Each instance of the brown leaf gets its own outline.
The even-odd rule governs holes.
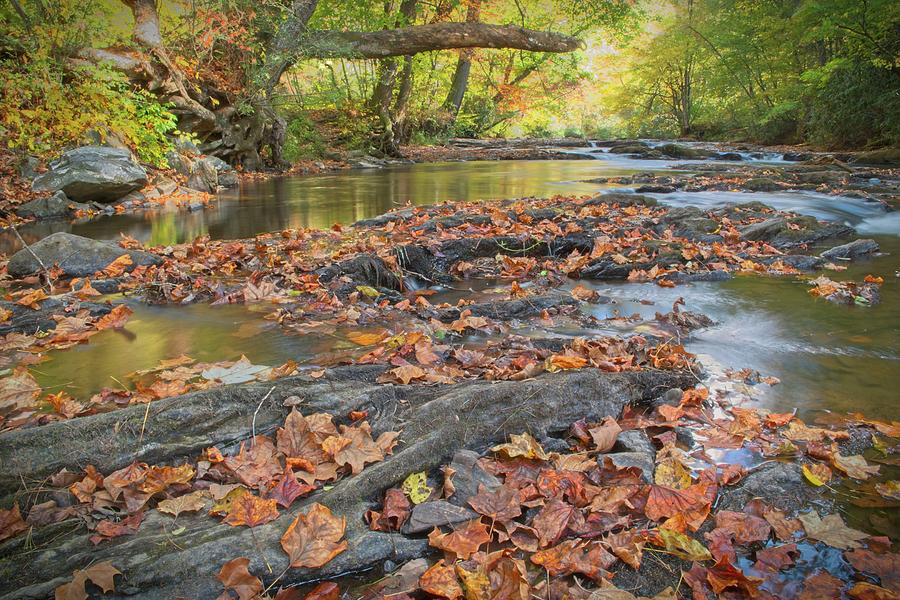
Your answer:
[[[614,418],[607,417],[600,426],[592,428],[588,430],[590,434],[597,451],[601,453],[609,452],[615,445],[618,435],[622,430]]]
[[[640,568],[644,544],[643,536],[635,532],[630,532],[626,530],[618,533],[612,533],[608,535],[604,541],[618,558],[636,570]]]
[[[461,527],[448,534],[444,534],[437,527],[428,535],[430,546],[455,554],[458,558],[465,560],[480,549],[482,545],[490,541],[490,537],[487,526],[479,518],[467,522]]]
[[[94,328],[100,331],[108,329],[117,329],[123,327],[128,318],[133,314],[133,310],[123,304],[116,306],[107,314],[99,318],[94,324]]]
[[[269,522],[279,517],[275,499],[264,499],[251,493],[246,493],[241,495],[233,501],[224,522],[232,526],[245,525],[252,528]]]
[[[297,479],[290,466],[286,466],[281,478],[278,481],[273,488],[268,491],[267,497],[275,500],[277,504],[285,508],[289,507],[295,499],[317,489],[315,485],[300,484]]]
[[[340,588],[336,583],[332,582],[321,582],[306,595],[303,600],[339,600],[340,596]],[[277,595],[275,600],[281,600]]]
[[[566,540],[557,546],[537,552],[530,557],[531,562],[544,567],[551,576],[562,576],[580,573],[589,577],[595,581],[599,581],[609,573],[605,570],[617,561],[616,557],[604,550],[600,544],[595,542],[584,543],[576,540]]]
[[[276,456],[276,449],[270,438],[260,435],[253,439],[250,448],[246,449],[246,445],[243,441],[240,446],[238,455],[224,458],[224,463],[243,484],[251,488],[265,489],[269,483],[282,473],[281,465]]]
[[[492,492],[487,490],[480,484],[478,494],[470,498],[468,502],[475,511],[499,522],[505,522],[521,515],[521,508],[518,491],[507,486],[501,486]]]
[[[440,560],[427,570],[419,579],[419,587],[429,594],[451,600],[456,600],[462,596],[463,592],[456,574],[456,569],[452,566],[445,565],[444,560]]]
[[[544,451],[540,444],[527,432],[520,435],[511,434],[509,443],[498,445],[492,448],[492,451],[507,457],[512,458],[520,457],[528,459],[548,460],[549,456]]]
[[[900,594],[890,590],[865,582],[857,582],[848,592],[849,596],[855,600],[900,600]]]
[[[206,504],[205,498],[202,492],[194,492],[189,494],[161,501],[157,504],[157,510],[164,513],[170,514],[177,518],[183,512],[193,512],[198,511],[204,508]]]
[[[791,543],[778,546],[764,548],[756,552],[756,562],[753,568],[762,572],[767,571],[776,572],[781,570],[794,564],[795,555],[799,556],[799,552],[797,548],[796,544]]]
[[[538,534],[540,547],[546,547],[555,543],[561,538],[576,510],[573,506],[559,499],[554,498],[544,505],[532,521],[532,525]]]
[[[844,456],[835,451],[833,459],[833,465],[848,476],[855,479],[866,480],[871,476],[879,474],[879,467],[876,465],[870,466],[862,455]]]
[[[845,582],[837,578],[824,570],[812,576],[806,578],[803,589],[797,597],[797,600],[819,600],[835,598],[841,598],[841,592],[845,586]]]
[[[882,586],[900,593],[900,556],[891,552],[877,553],[863,549],[856,549],[844,553],[844,557],[857,571],[872,574],[879,578]]]
[[[284,533],[281,539],[282,547],[289,557],[291,567],[320,568],[347,548],[347,542],[342,540],[346,526],[346,520],[342,517],[335,517],[328,508],[318,503],[314,503],[306,514],[299,514]]]
[[[847,527],[839,515],[835,514],[828,515],[822,520],[815,511],[798,515],[809,538],[826,543],[834,548],[845,549],[856,548],[860,546],[859,541],[869,536],[864,533]]]
[[[95,529],[95,535],[90,536],[90,541],[95,545],[109,539],[126,535],[131,535],[137,532],[139,528],[144,516],[143,512],[137,512],[117,522],[106,520],[98,522]]]
[[[115,590],[114,577],[122,573],[112,566],[111,561],[105,561],[93,565],[86,569],[73,571],[73,580],[69,583],[61,585],[55,589],[55,600],[87,600],[88,597],[85,586],[89,580],[102,589],[104,593]]]
[[[120,277],[125,272],[127,268],[133,264],[133,261],[130,255],[126,253],[118,257],[114,260],[101,271],[108,278]]]
[[[693,530],[699,529],[709,513],[712,501],[716,491],[716,486],[707,482],[696,484],[683,490],[676,490],[656,485],[651,486],[644,513],[652,520],[656,521],[679,514],[683,515],[686,521]]]
[[[22,518],[19,507],[18,502],[15,502],[12,509],[6,510],[0,508],[0,541],[11,538],[27,530],[28,526]]]
[[[224,564],[216,577],[222,583],[226,590],[234,591],[238,596],[240,600],[251,600],[258,597],[264,589],[263,583],[258,577],[254,576],[249,572],[248,567],[251,560],[242,557],[234,559]]]
[[[733,535],[736,542],[740,544],[747,544],[756,541],[762,541],[767,540],[771,532],[771,527],[764,519],[741,512],[723,510],[716,513],[715,517],[716,527],[723,529],[729,532]]]
[[[727,561],[719,561],[714,566],[707,569],[707,580],[715,594],[719,594],[726,589],[732,588],[736,588],[744,592],[746,596],[752,598],[756,596],[758,587],[764,581],[759,578],[746,576],[743,572]]]

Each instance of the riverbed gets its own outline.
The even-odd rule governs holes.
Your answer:
[[[748,193],[736,192],[656,193],[657,200],[670,205],[710,207],[757,200],[777,208],[848,223],[880,243],[883,255],[850,264],[847,271],[830,274],[835,279],[860,279],[870,273],[884,277],[881,304],[873,307],[840,307],[809,296],[807,284],[794,278],[739,276],[727,282],[685,284],[669,290],[652,284],[595,282],[591,285],[613,302],[584,309],[599,319],[636,313],[647,317],[669,310],[676,298],[683,297],[688,309],[710,315],[718,324],[693,336],[686,349],[697,354],[711,375],[748,368],[782,380],[778,386],[759,385],[747,392],[761,405],[783,412],[797,408],[804,417],[813,418],[822,411],[862,411],[878,418],[896,418],[896,382],[900,373],[900,313],[895,272],[900,266],[900,213],[885,212],[882,206],[859,199],[806,192]],[[692,161],[648,161],[606,154],[599,160],[493,161],[420,164],[245,182],[238,190],[222,194],[211,209],[198,212],[160,211],[111,216],[76,224],[39,224],[24,233],[37,238],[59,229],[98,239],[116,239],[121,232],[153,246],[175,244],[206,235],[214,239],[247,238],[259,233],[297,227],[325,228],[375,216],[401,206],[433,204],[449,201],[593,194],[622,185],[586,183],[591,179],[651,172],[690,171]],[[317,356],[349,345],[338,330],[332,337],[295,334],[264,318],[271,306],[150,306],[127,299],[135,313],[123,330],[105,331],[78,348],[48,354],[50,360],[32,368],[41,383],[52,391],[63,389],[83,399],[105,386],[117,386],[127,373],[185,354],[202,361],[234,360],[245,354],[253,363],[275,365],[290,359],[315,366]],[[531,335],[574,335],[604,332],[602,320],[595,331],[525,331]],[[434,301],[454,297],[454,289],[439,289]],[[486,285],[464,280],[454,285],[460,289]]]

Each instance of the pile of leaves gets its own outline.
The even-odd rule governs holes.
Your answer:
[[[630,410],[618,421],[609,418],[601,423],[576,422],[569,430],[569,452],[547,452],[527,432],[491,449],[493,454],[480,459],[475,468],[498,478],[499,486],[480,485],[476,495],[456,499],[453,468],[443,468],[443,483],[418,494],[406,485],[386,491],[383,509],[368,515],[372,530],[399,531],[417,505],[449,501],[478,513],[474,518],[431,530],[428,543],[444,556],[421,574],[414,589],[449,600],[478,597],[526,598],[635,598],[629,592],[615,589],[610,581],[627,569],[640,570],[648,555],[679,558],[674,564],[696,599],[810,597],[895,598],[900,591],[896,570],[900,557],[890,551],[891,541],[848,527],[839,514],[820,515],[816,509],[788,515],[777,499],[753,499],[738,510],[716,510],[727,487],[737,485],[749,472],[745,465],[717,462],[707,453],[715,449],[742,449],[766,457],[801,461],[806,479],[812,486],[835,486],[837,473],[857,483],[877,477],[880,468],[859,455],[843,455],[836,442],[851,437],[847,430],[808,426],[792,414],[776,414],[735,407],[723,408],[716,417],[704,390],[689,390],[677,406],[663,405],[649,413]],[[652,474],[623,461],[630,453],[613,452],[622,430],[647,430],[657,449]],[[896,481],[883,481],[853,495],[864,506],[900,507]],[[843,580],[816,564],[831,552],[843,550],[843,560],[858,574],[856,583]],[[900,435],[900,424],[867,420],[852,414],[843,424],[861,425],[894,440]],[[691,425],[703,448],[683,449],[677,440],[675,428]],[[678,597],[669,589],[657,598]]]
[[[180,513],[205,510],[232,526],[257,527],[280,517],[279,508],[289,508],[294,501],[342,478],[360,473],[367,465],[381,461],[393,452],[399,432],[384,432],[374,439],[365,413],[353,414],[346,424],[336,425],[332,416],[325,413],[305,415],[293,408],[273,439],[263,434],[241,443],[237,451],[226,455],[216,447],[209,448],[194,462],[175,466],[135,463],[105,476],[89,465],[82,474],[62,470],[45,483],[43,490],[67,490],[76,502],[72,505],[61,505],[52,499],[30,506],[24,519],[17,501],[10,510],[0,510],[0,541],[25,533],[31,527],[38,527],[75,517],[81,518],[92,531],[91,542],[98,544],[112,538],[137,533],[148,509],[178,517]],[[292,566],[320,567],[347,547],[341,540],[345,525],[343,518],[336,517],[324,506],[313,504],[308,513],[299,515],[287,529],[282,539],[282,546],[291,559]]]
[[[883,283],[883,278],[870,275],[866,275],[862,283],[857,283],[852,281],[836,282],[823,275],[809,282],[813,287],[808,291],[811,295],[823,298],[836,304],[870,306],[880,302],[880,288]]]

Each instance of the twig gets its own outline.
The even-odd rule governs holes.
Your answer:
[[[257,415],[262,405],[275,389],[274,385],[261,400],[258,405],[253,415],[251,427],[252,431],[251,448],[255,444],[256,432],[255,428]]]
[[[50,272],[42,260],[33,250],[22,237],[17,228],[13,227],[12,229],[18,239],[26,250],[33,256],[40,266],[46,278],[50,293],[52,296],[54,293],[54,289]]]

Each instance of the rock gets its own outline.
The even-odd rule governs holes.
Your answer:
[[[663,394],[652,402],[652,405],[656,407],[664,405],[673,406],[679,406],[682,399],[682,390],[674,388],[668,390]]]
[[[191,189],[207,193],[214,193],[218,187],[218,172],[214,163],[207,158],[198,160],[193,163],[191,173],[187,181],[186,186]]]
[[[617,452],[619,453],[599,454],[598,461],[602,463],[604,458],[609,458],[615,466],[619,468],[636,467],[641,470],[643,479],[648,483],[653,483],[654,467],[654,455],[640,452]]]
[[[55,329],[58,323],[52,317],[63,313],[69,304],[78,304],[80,309],[87,309],[93,317],[105,315],[112,310],[112,306],[88,302],[77,302],[75,298],[65,296],[61,297],[53,296],[41,302],[38,311],[14,302],[0,301],[0,308],[12,312],[8,319],[0,323],[0,336],[4,336],[10,333],[21,333],[32,335],[39,331],[47,332]]]
[[[629,453],[639,453],[655,457],[655,449],[644,430],[628,430],[620,432],[616,441],[616,445],[614,449]],[[681,390],[678,390],[680,396]]]
[[[464,507],[455,505],[442,499],[425,503],[414,506],[408,519],[402,527],[402,533],[409,535],[429,531],[435,527],[454,524],[470,520],[479,516],[476,512]]]
[[[186,177],[190,177],[194,161],[183,153],[175,151],[172,151],[166,154],[166,160],[170,168],[174,169],[178,173]]]
[[[58,160],[51,162],[49,170],[35,179],[32,186],[34,191],[63,191],[68,198],[77,201],[89,201],[112,202],[133,191],[141,188],[148,183],[146,171],[138,164],[132,161],[128,151],[114,148],[95,146],[84,146],[64,153]]]
[[[152,254],[136,250],[126,250],[113,243],[94,240],[63,232],[58,232],[44,238],[35,244],[31,244],[30,249],[24,248],[15,253],[10,259],[7,269],[9,274],[14,277],[22,277],[41,271],[41,266],[31,253],[39,257],[48,269],[55,264],[59,265],[65,275],[72,277],[83,277],[92,275],[96,272],[103,269],[120,256],[127,254],[132,258],[133,264],[129,269],[142,265],[160,264],[162,259]]]
[[[777,247],[785,247],[808,243],[830,238],[852,234],[854,230],[850,227],[836,222],[828,222],[820,223],[815,218],[808,216],[777,216],[766,220],[739,228],[740,233],[744,239],[755,241],[765,241]]]
[[[716,153],[707,150],[696,148],[692,148],[679,144],[669,143],[658,147],[657,150],[666,155],[672,158],[681,159],[694,159],[707,158],[715,155]]]
[[[671,186],[660,185],[649,184],[638,187],[635,191],[640,194],[647,193],[654,193],[667,194],[675,192],[677,189]]]
[[[750,191],[767,192],[777,191],[782,189],[782,185],[772,179],[763,177],[758,177],[749,179],[744,183],[744,187]]]
[[[813,154],[809,153],[799,152],[788,152],[783,154],[782,158],[784,161],[795,162],[807,161],[813,158]]]
[[[843,259],[853,259],[865,255],[879,252],[880,248],[877,242],[871,239],[857,239],[852,242],[842,245],[834,247],[821,253],[821,257],[828,260]]]
[[[177,151],[190,155],[199,156],[201,152],[197,145],[189,139],[177,138],[174,143],[174,145]]]
[[[169,178],[165,177],[159,177],[155,183],[157,192],[158,191],[161,196],[167,196],[173,193],[177,190],[178,186],[177,182]]]
[[[480,485],[489,491],[495,490],[501,486],[500,480],[477,465],[479,455],[475,452],[467,450],[459,450],[453,456],[450,467],[455,472],[451,480],[455,488],[454,494],[449,498],[450,502],[459,506],[466,506],[468,499],[477,494]]]
[[[715,157],[717,160],[730,161],[743,161],[743,155],[733,152],[725,152],[719,154]]]
[[[36,199],[18,206],[15,210],[16,214],[21,217],[41,219],[67,216],[70,212],[69,204],[69,200],[62,191],[58,191],[49,197]]]
[[[618,154],[644,154],[648,149],[648,147],[642,144],[636,143],[631,143],[629,144],[621,144],[614,146],[609,149],[609,153]]]
[[[842,173],[834,171],[813,171],[815,172],[801,173],[796,176],[797,181],[802,183],[819,184],[837,184],[844,183],[846,177]]]
[[[228,188],[237,187],[239,184],[239,179],[237,173],[232,170],[228,171],[218,173],[218,183],[220,187]]]
[[[18,165],[17,170],[20,177],[27,179],[33,179],[38,176],[37,168],[40,166],[40,160],[34,156],[28,155]]]
[[[617,204],[621,206],[655,206],[659,203],[654,198],[637,193],[615,192],[608,192],[595,197],[584,204],[586,205],[609,204]]]
[[[857,153],[853,160],[854,163],[862,164],[883,165],[900,165],[900,148],[885,148],[883,149]]]
[[[770,265],[776,262],[780,262],[796,269],[803,271],[812,271],[820,268],[824,265],[825,261],[822,257],[794,254],[787,254],[789,255],[775,256],[756,259],[763,264]]]

